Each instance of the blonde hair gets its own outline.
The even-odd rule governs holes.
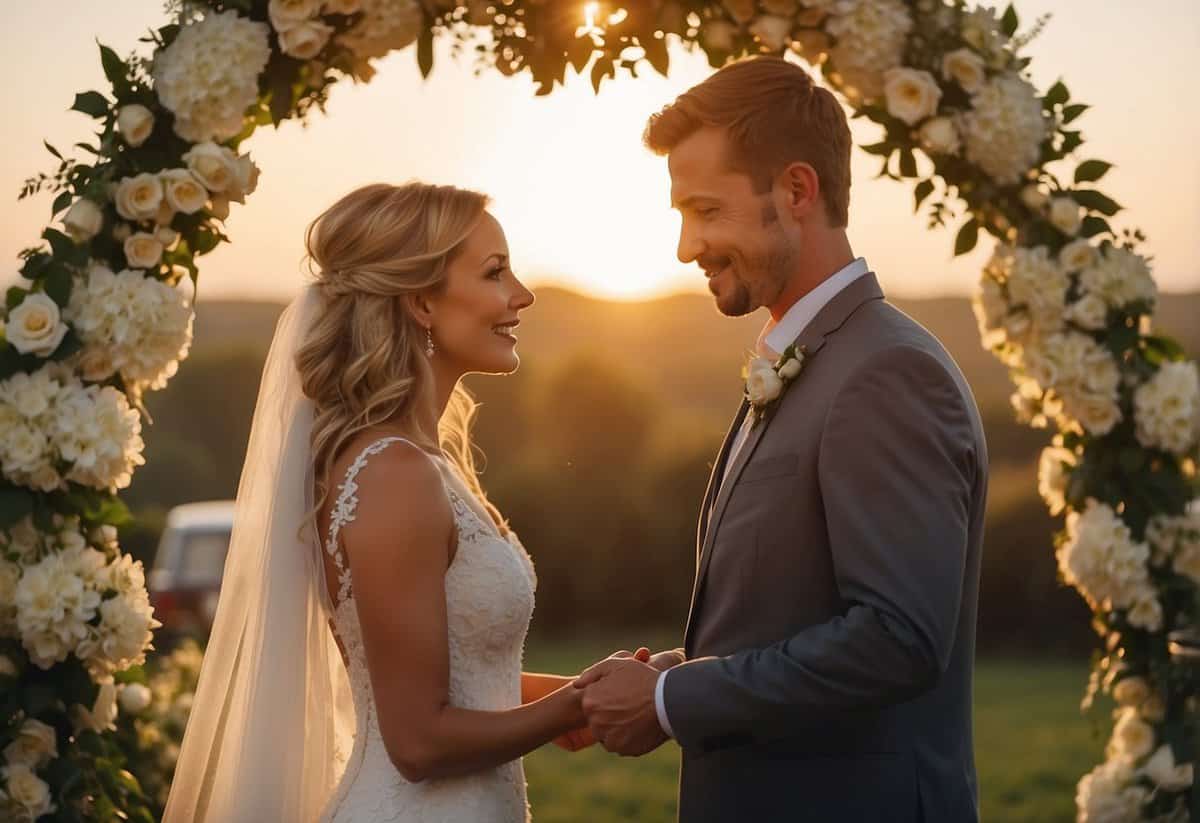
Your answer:
[[[305,394],[315,402],[315,416],[311,440],[316,502],[306,521],[313,524],[331,494],[333,465],[347,444],[363,431],[383,423],[398,430],[424,449],[442,449],[501,529],[506,528],[497,510],[488,501],[478,480],[470,431],[477,405],[467,390],[457,385],[434,433],[426,430],[421,412],[434,409],[434,377],[425,352],[426,331],[408,309],[407,296],[443,289],[447,264],[483,216],[489,197],[474,191],[414,182],[400,186],[373,184],[356,189],[332,205],[309,226],[306,235],[307,255],[323,304],[295,359]]]

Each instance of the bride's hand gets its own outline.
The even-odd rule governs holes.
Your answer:
[[[554,739],[553,743],[568,752],[576,752],[594,745],[596,741],[590,729],[586,724],[580,727],[573,729]],[[634,652],[623,650],[612,654],[609,658],[627,658],[632,657],[643,662],[652,662],[650,650],[646,647],[640,647]],[[582,699],[582,692],[579,697]]]

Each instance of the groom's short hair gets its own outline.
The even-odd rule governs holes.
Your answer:
[[[728,163],[736,170],[749,174],[757,191],[769,190],[776,175],[792,162],[806,162],[816,171],[830,225],[844,228],[848,222],[851,138],[844,110],[831,92],[816,86],[805,69],[778,57],[755,57],[727,65],[649,118],[643,137],[646,147],[662,156],[702,126],[717,126],[725,129],[729,147]]]

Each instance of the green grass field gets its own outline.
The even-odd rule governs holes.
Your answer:
[[[977,666],[975,705],[975,750],[981,788],[981,815],[987,823],[1064,823],[1074,820],[1074,789],[1078,778],[1099,762],[1109,726],[1103,708],[1083,717],[1077,709],[1087,677],[1087,663],[1004,660],[980,660]],[[666,822],[675,820],[678,752],[670,742],[648,756],[636,759],[615,757],[596,747],[572,755],[550,745],[526,757],[525,766],[535,823],[608,823],[612,821]],[[528,670],[572,673],[612,650],[595,641],[571,648],[562,643],[532,640],[525,659]]]

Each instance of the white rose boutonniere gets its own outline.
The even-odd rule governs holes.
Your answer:
[[[744,375],[746,381],[745,398],[751,404],[752,427],[769,416],[788,385],[800,374],[807,360],[807,351],[805,347],[797,347],[793,344],[788,346],[780,357],[773,364],[768,358],[754,357],[747,366]]]

